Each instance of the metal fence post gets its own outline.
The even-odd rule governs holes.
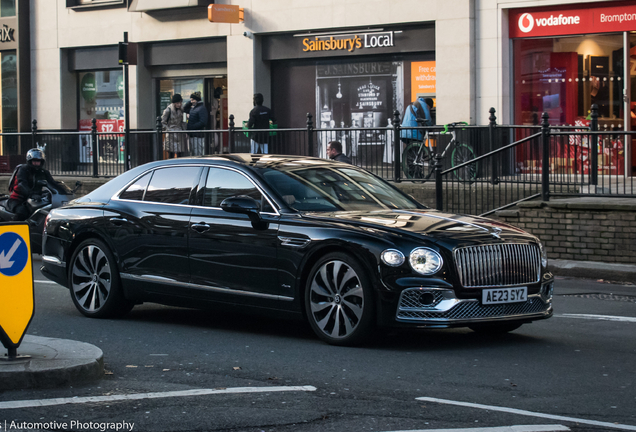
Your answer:
[[[550,141],[549,116],[547,112],[543,112],[542,117],[542,169],[541,196],[543,201],[549,201],[549,180],[550,170],[549,161]]]
[[[598,185],[598,138],[599,138],[597,134],[593,134],[591,137],[591,147],[589,152],[590,156],[590,169],[589,180],[591,185]],[[591,107],[591,120],[590,125],[592,133],[598,131],[598,105],[594,103]],[[583,169],[582,161],[581,161],[582,171]]]
[[[489,120],[489,151],[491,152],[496,149],[497,144],[496,139],[496,119],[497,119],[495,115],[496,111],[494,107],[491,107],[489,111],[490,115]],[[498,169],[497,156],[495,156],[492,162],[491,183],[494,185],[498,184]]]
[[[235,118],[233,114],[230,114],[229,119],[229,131],[228,148],[228,152],[232,154],[234,147],[234,133],[235,125],[234,118]]]
[[[93,177],[98,177],[98,140],[96,120],[94,117],[91,121],[91,127],[92,155],[93,173]]]
[[[442,172],[442,158],[441,154],[437,153],[434,157],[435,169],[434,167],[435,181],[436,210],[443,211],[443,195]]]
[[[392,120],[393,131],[394,159],[394,179],[397,183],[401,182],[401,152],[400,129],[401,129],[400,114],[398,110],[394,110],[394,116]]]
[[[34,119],[32,121],[32,144],[31,148],[35,148],[37,145],[37,121],[38,120]]]
[[[153,148],[153,160],[158,160],[163,159],[162,144],[162,117],[157,115],[156,122],[156,126],[155,145]],[[183,138],[180,135],[179,139]]]
[[[310,157],[315,155],[314,151],[313,134],[313,120],[312,122],[313,117],[311,113],[307,113],[307,140],[309,153]]]

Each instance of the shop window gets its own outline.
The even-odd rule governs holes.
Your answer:
[[[159,116],[171,102],[172,96],[175,94],[180,94],[184,101],[184,103],[188,101],[191,94],[197,92],[204,98],[204,78],[190,78],[188,79],[164,79],[159,81],[159,92],[157,117]]]
[[[17,122],[18,118],[17,111],[18,102],[17,87],[17,76],[16,51],[8,51],[0,53],[0,80],[1,84],[0,89],[0,95],[2,99],[0,121],[0,131],[6,133],[13,132],[17,132]],[[4,155],[17,151],[17,137],[5,136],[0,138],[2,145],[0,149]]]
[[[623,48],[622,35],[588,35],[582,36],[539,39],[519,39],[514,41],[515,117],[516,124],[538,125],[543,111],[549,114],[549,123],[553,125],[570,125],[581,124],[588,119],[592,103],[599,106],[599,123],[618,126],[623,117],[622,91],[624,82],[623,71]]]
[[[93,118],[100,119],[116,120],[124,118],[123,108],[124,108],[123,74],[121,70],[112,70],[110,71],[95,71],[79,73],[78,78],[79,90],[78,88],[80,113],[79,117],[80,121],[85,120],[89,120]]]
[[[15,16],[16,14],[16,9],[15,0],[0,0],[0,17],[8,17]]]

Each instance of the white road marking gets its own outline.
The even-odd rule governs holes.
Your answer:
[[[420,397],[415,400],[425,401],[443,404],[462,406],[493,411],[497,411],[521,415],[544,418],[554,420],[572,422],[593,425],[608,428],[625,430],[636,431],[636,426],[590,420],[578,418],[555,415],[540,413],[512,408],[502,407],[465,402],[426,397]]]
[[[52,284],[53,284],[57,285],[58,283],[53,281],[47,280],[34,280],[35,283]]]
[[[200,396],[222,394],[253,393],[265,393],[295,391],[316,391],[316,388],[312,386],[275,386],[271,387],[242,387],[219,389],[197,389],[178,391],[147,393],[102,396],[46,399],[0,402],[0,409],[11,409],[37,407],[71,404],[78,404],[108,402],[177,397]]]
[[[557,314],[556,317],[575,318],[593,320],[615,321],[622,322],[631,322],[636,323],[636,318],[632,317],[613,316],[607,315],[582,314],[581,314]]]
[[[562,425],[513,425],[515,426],[494,427],[472,428],[450,429],[430,429],[416,430],[392,431],[393,432],[547,432],[568,431],[572,430]]]

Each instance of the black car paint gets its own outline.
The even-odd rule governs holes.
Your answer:
[[[147,164],[129,171],[74,202],[68,207],[54,211],[46,231],[44,246],[46,255],[57,257],[63,263],[69,263],[74,247],[91,235],[104,240],[114,253],[121,273],[141,276],[150,269],[171,280],[196,285],[176,289],[169,283],[157,284],[146,281],[123,279],[123,288],[127,298],[137,302],[152,301],[173,305],[199,307],[208,302],[239,303],[258,307],[303,313],[303,293],[309,270],[319,257],[331,251],[343,250],[356,257],[369,273],[378,302],[378,323],[395,326],[395,312],[400,292],[407,287],[429,287],[452,288],[459,299],[478,298],[482,290],[462,288],[453,262],[452,251],[458,247],[503,241],[537,242],[536,238],[514,227],[478,217],[448,215],[422,207],[407,211],[352,212],[326,213],[300,213],[293,210],[246,164],[228,156],[169,160]],[[221,210],[196,206],[204,179],[193,189],[188,206],[168,205],[111,199],[127,185],[149,170],[158,166],[189,165],[230,167],[251,177],[272,200],[278,215],[263,215],[264,227],[254,227],[247,215],[226,213]],[[408,252],[424,245],[442,254],[444,266],[436,275],[424,276],[412,271],[408,262]],[[187,252],[193,242],[207,236],[226,246],[215,251],[197,246],[194,257],[198,261],[193,270]],[[380,252],[390,248],[401,250],[407,257],[407,261],[399,267],[389,267],[380,261]],[[45,264],[42,271],[48,277],[68,287],[68,269]],[[258,293],[276,295],[283,299],[243,296],[228,292],[208,291],[207,286],[243,291],[250,288]],[[224,230],[201,234],[191,231],[192,223],[223,222]],[[310,241],[306,246],[282,246],[280,237]],[[216,268],[228,276],[220,280],[204,277],[206,268]],[[544,280],[528,285],[528,294],[538,293]],[[236,236],[241,232],[250,233],[238,242],[223,242]],[[409,220],[402,227],[393,226],[399,218]],[[266,278],[267,282],[259,286],[257,282]],[[243,227],[241,231],[231,232],[239,226]]]

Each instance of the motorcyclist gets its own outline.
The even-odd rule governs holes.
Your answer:
[[[44,168],[45,162],[45,154],[40,148],[35,148],[28,151],[26,157],[26,164],[19,165],[16,169],[17,171],[12,177],[12,181],[9,187],[10,195],[6,205],[7,210],[15,214],[17,220],[24,221],[30,216],[30,212],[25,203],[30,198],[37,198],[42,191],[41,182],[45,181],[57,189],[61,186],[54,180],[49,171]]]

